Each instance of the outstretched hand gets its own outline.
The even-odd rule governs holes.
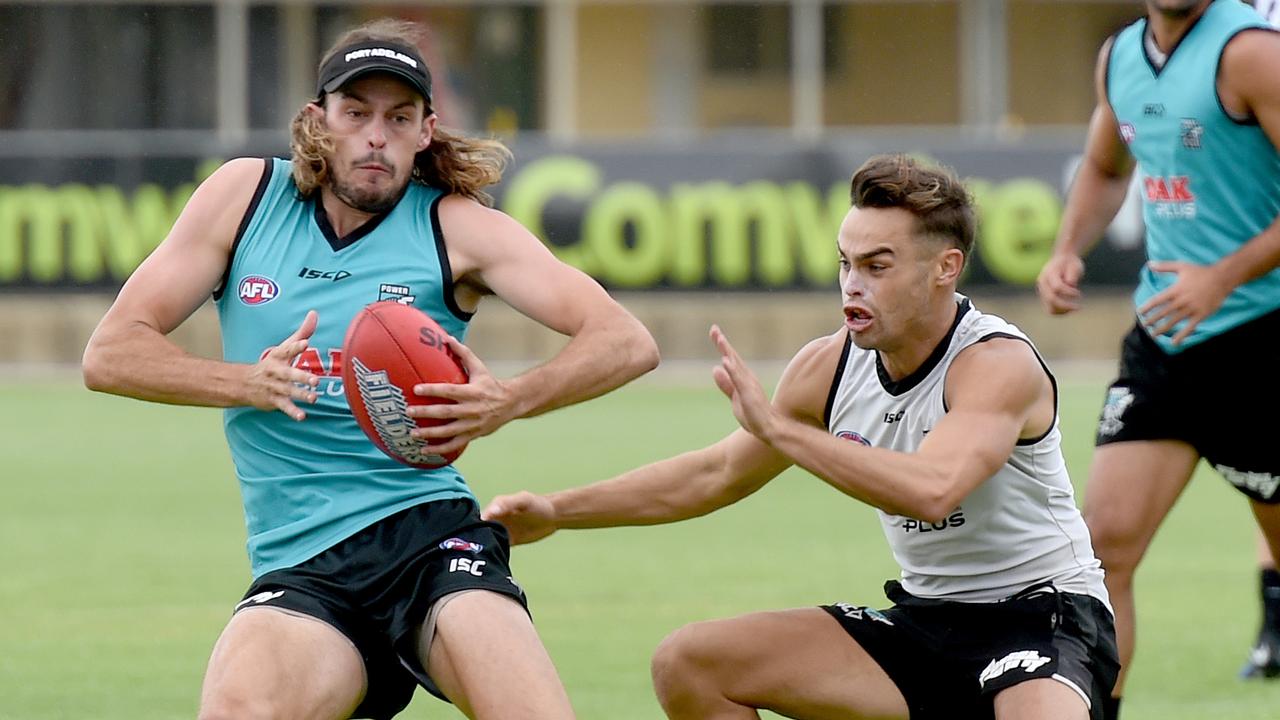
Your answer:
[[[1137,312],[1152,336],[1168,335],[1178,323],[1185,321],[1185,325],[1173,336],[1172,341],[1176,346],[1189,336],[1200,323],[1218,310],[1233,288],[1221,278],[1215,266],[1203,266],[1184,262],[1167,261],[1163,262],[1151,262],[1147,265],[1153,272],[1177,274],[1174,283],[1149,299]]]
[[[295,420],[304,420],[305,412],[298,408],[294,401],[314,403],[318,396],[314,390],[319,381],[318,375],[293,367],[293,361],[308,347],[308,343],[318,324],[318,314],[313,310],[307,313],[298,329],[278,345],[268,350],[257,364],[249,369],[245,384],[245,404],[261,410],[279,410]]]
[[[507,385],[493,376],[479,358],[469,348],[451,336],[447,336],[448,349],[460,360],[469,379],[467,383],[428,383],[416,385],[413,389],[414,395],[440,398],[451,402],[408,407],[410,417],[440,420],[443,424],[412,430],[413,436],[427,441],[430,450],[442,455],[458,450],[474,439],[490,434],[515,417],[514,398]]]
[[[775,418],[772,407],[760,382],[729,342],[722,330],[713,324],[709,334],[721,355],[721,363],[713,369],[713,378],[718,388],[731,400],[733,412],[742,428],[763,440],[771,432]]]
[[[550,535],[557,529],[554,506],[547,497],[527,492],[495,497],[482,511],[482,519],[502,523],[509,532],[512,545],[534,542]]]

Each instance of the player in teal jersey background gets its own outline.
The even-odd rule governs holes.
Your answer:
[[[1038,280],[1039,295],[1050,313],[1067,313],[1079,308],[1084,253],[1099,239],[1121,205],[1136,165],[1140,175],[1149,263],[1142,269],[1135,297],[1137,324],[1124,341],[1119,378],[1110,387],[1099,425],[1096,453],[1085,493],[1085,513],[1115,609],[1122,661],[1128,666],[1135,647],[1134,573],[1156,530],[1184,488],[1201,456],[1250,499],[1252,510],[1273,551],[1280,549],[1280,458],[1268,436],[1280,392],[1270,352],[1280,321],[1280,116],[1280,39],[1249,6],[1235,0],[1146,0],[1147,15],[1103,44],[1096,72],[1098,103],[1090,124],[1084,160],[1070,192],[1055,251]],[[1115,716],[1125,677],[1123,671],[1114,692]]]
[[[436,128],[429,75],[412,24],[382,20],[348,31],[321,60],[316,98],[304,106],[293,123],[292,161],[244,158],[228,161],[198,188],[165,240],[131,277],[89,341],[84,358],[84,381],[92,389],[151,401],[225,408],[225,430],[242,492],[254,580],[214,648],[202,689],[200,718],[390,718],[406,706],[419,684],[476,718],[572,718],[569,700],[530,620],[524,597],[509,568],[507,535],[499,525],[481,521],[476,500],[454,467],[423,471],[400,464],[378,451],[357,427],[341,391],[341,341],[349,320],[368,303],[388,299],[419,307],[442,324],[470,376],[470,383],[446,389],[454,403],[428,412],[449,424],[415,432],[442,455],[507,423],[603,394],[657,365],[657,348],[645,328],[586,275],[558,261],[540,241],[512,219],[489,207],[485,187],[499,181],[507,151],[498,143],[454,135]],[[497,379],[460,341],[482,297],[491,294],[571,340],[553,359],[512,379]],[[190,356],[166,338],[212,294],[217,302],[225,347],[222,361]],[[418,385],[417,394],[443,395],[445,388]]]

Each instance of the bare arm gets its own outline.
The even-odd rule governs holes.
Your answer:
[[[1187,321],[1172,337],[1175,345],[1190,335],[1201,321],[1215,313],[1234,288],[1272,272],[1280,264],[1280,217],[1234,252],[1209,267],[1174,261],[1150,263],[1151,271],[1177,273],[1174,283],[1152,297],[1138,311],[1154,336],[1171,333],[1180,322]],[[1238,35],[1228,43],[1223,52],[1218,81],[1218,91],[1224,106],[1245,116],[1255,118],[1273,146],[1280,149],[1280,76],[1273,69],[1280,66],[1280,34],[1268,31],[1247,31]]]
[[[751,495],[793,462],[746,431],[738,430],[713,445],[633,470],[606,481],[545,496],[523,493],[495,498],[485,510],[485,517],[507,524],[515,542],[530,542],[561,528],[586,528],[667,523],[704,515]],[[821,426],[821,413],[843,340],[834,336],[811,342],[792,360],[779,383],[773,402],[778,412],[805,424]]]
[[[1078,286],[1083,273],[1083,257],[1100,239],[1123,203],[1134,167],[1134,161],[1122,140],[1118,123],[1106,97],[1106,69],[1111,43],[1110,39],[1101,50],[1095,71],[1097,103],[1090,122],[1083,159],[1069,192],[1053,255],[1040,274],[1037,287],[1042,302],[1051,313],[1060,314],[1078,309],[1080,294]]]
[[[1280,32],[1245,32],[1233,39],[1224,49],[1222,68],[1223,95],[1237,100],[1246,114],[1255,118],[1273,146],[1280,149],[1280,74],[1274,71],[1280,67]],[[1233,288],[1262,276],[1280,265],[1280,217],[1240,249],[1219,261],[1224,281]]]
[[[647,525],[674,522],[704,515],[747,497],[790,466],[791,462],[746,432],[738,430],[713,445],[633,470],[609,480],[581,488],[562,491],[548,496],[553,508],[557,527],[578,529],[627,525]]]
[[[315,384],[311,374],[289,368],[242,365],[193,356],[165,337],[189,317],[213,293],[228,263],[231,243],[263,170],[262,160],[245,158],[227,162],[198,188],[163,243],[134,272],[90,338],[83,357],[84,382],[89,389],[156,402],[223,407],[243,405],[282,409],[299,418],[301,413],[289,399],[312,400],[309,390],[293,387],[293,382]],[[299,353],[315,324],[313,315],[303,322],[304,327],[275,351],[282,356],[296,347]]]
[[[558,260],[536,237],[509,216],[455,195],[442,201],[439,212],[456,280],[495,294],[524,315],[572,339],[552,359],[512,379],[500,381],[485,374],[480,383],[473,373],[471,384],[459,386],[423,385],[416,392],[456,400],[456,405],[439,404],[416,409],[417,416],[453,419],[447,425],[415,431],[418,436],[430,439],[453,437],[453,441],[432,446],[442,451],[491,432],[512,419],[532,416],[599,396],[656,367],[658,360],[658,348],[646,328],[587,275]],[[460,354],[466,353],[455,341],[453,348]]]
[[[758,386],[724,336],[719,337],[723,363],[717,370],[718,385],[733,400],[735,413],[744,428],[838,490],[890,513],[936,523],[952,512],[971,491],[994,474],[1006,462],[1020,436],[1040,434],[1052,424],[1052,386],[1030,347],[1018,340],[996,339],[964,349],[948,370],[946,390],[949,409],[914,454],[855,444],[775,412],[760,403]]]

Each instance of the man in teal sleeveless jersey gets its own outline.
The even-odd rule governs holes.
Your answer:
[[[465,386],[419,385],[414,392],[457,401],[410,411],[450,421],[446,426],[414,431],[442,455],[509,422],[600,395],[654,367],[657,350],[647,331],[591,279],[559,261],[526,229],[489,206],[484,187],[499,181],[506,151],[499,143],[456,136],[436,127],[428,72],[412,24],[383,19],[349,31],[320,62],[318,94],[293,120],[292,160],[239,159],[228,162],[199,187],[164,242],[131,277],[98,327],[84,355],[84,376],[89,388],[158,402],[225,407],[225,431],[242,490],[254,580],[213,650],[201,697],[200,718],[390,718],[406,706],[419,683],[475,718],[572,718],[570,703],[527,614],[525,599],[508,566],[508,538],[501,526],[480,520],[476,500],[454,467],[418,471],[386,457],[361,433],[345,401],[340,380],[342,336],[351,318],[368,303],[387,299],[418,306],[444,326],[471,379]],[[529,317],[572,338],[555,358],[513,379],[496,379],[460,341],[482,295],[495,294]],[[187,355],[166,337],[212,294],[221,318],[225,358],[215,361]]]
[[[1235,0],[1147,0],[1147,16],[1111,38],[1102,48],[1096,72],[1098,103],[1090,125],[1084,161],[1070,192],[1054,255],[1040,274],[1037,290],[1051,313],[1067,313],[1079,308],[1083,255],[1099,239],[1121,204],[1136,163],[1143,195],[1149,263],[1142,269],[1136,294],[1137,324],[1124,341],[1120,375],[1108,392],[1098,431],[1098,446],[1086,490],[1085,512],[1115,609],[1122,659],[1127,665],[1134,648],[1133,574],[1157,528],[1185,486],[1201,456],[1250,498],[1252,509],[1273,550],[1280,549],[1280,458],[1270,437],[1280,389],[1270,352],[1280,321],[1280,109],[1280,39],[1251,8]],[[1124,679],[1123,672],[1114,693],[1117,706]]]

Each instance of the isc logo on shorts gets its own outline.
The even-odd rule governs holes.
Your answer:
[[[480,576],[483,574],[482,567],[488,563],[484,560],[474,560],[467,558],[452,558],[448,567],[450,572],[465,572],[475,576]]]
[[[238,295],[241,301],[247,305],[259,305],[273,300],[279,293],[278,285],[266,276],[246,276],[238,285]]]

